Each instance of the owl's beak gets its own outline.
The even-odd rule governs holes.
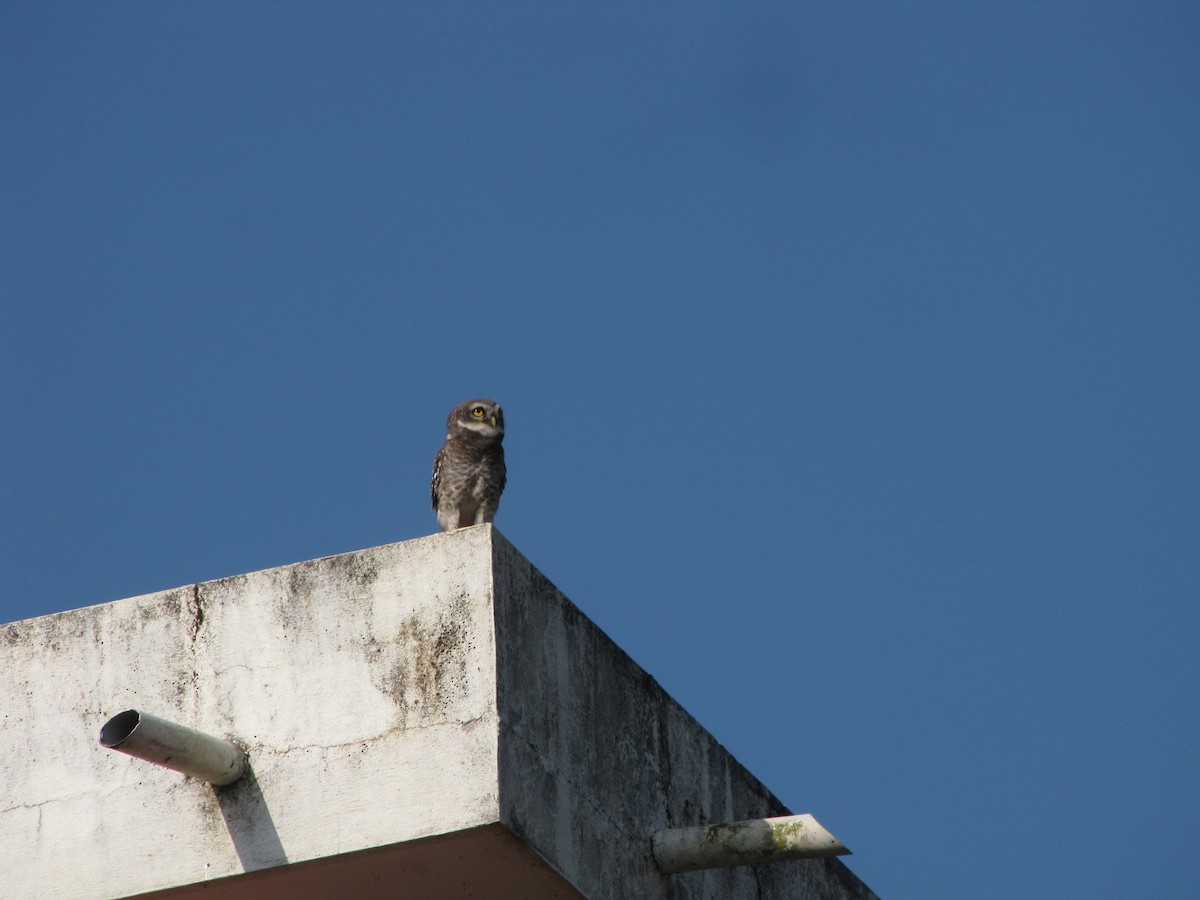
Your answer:
[[[496,416],[492,415],[489,420],[491,425],[493,428],[498,427],[498,420]]]

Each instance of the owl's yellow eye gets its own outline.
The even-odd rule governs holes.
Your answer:
[[[472,417],[477,418],[481,418],[485,415],[485,411],[483,407],[476,407],[471,410]]]

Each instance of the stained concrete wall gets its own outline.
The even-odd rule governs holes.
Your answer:
[[[0,803],[0,862],[6,896],[98,899],[167,890],[258,871],[255,883],[303,864],[377,848],[422,845],[422,837],[509,833],[530,850],[522,864],[542,867],[548,895],[610,898],[873,897],[842,863],[830,860],[661,876],[649,857],[649,836],[657,828],[784,813],[784,807],[490,526],[478,527],[0,626],[0,685],[4,795]],[[96,734],[107,717],[132,707],[243,742],[249,753],[252,774],[225,791],[99,747]],[[384,881],[391,896],[412,868],[392,866]],[[508,846],[493,839],[472,847]]]
[[[875,896],[836,858],[686,873],[663,878],[652,861],[648,838],[655,830],[789,814],[789,810],[740,764],[672,698],[500,535],[494,541],[497,642],[502,654],[518,653],[498,666],[501,759],[500,788],[502,820],[534,846],[590,899],[667,898],[674,900],[726,900],[732,898],[862,898]]]

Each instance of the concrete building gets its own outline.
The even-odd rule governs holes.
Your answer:
[[[875,896],[834,856],[663,874],[667,843],[651,844],[655,835],[692,840],[701,862],[717,860],[722,842],[737,862],[749,857],[725,838],[760,826],[696,832],[694,827],[788,815],[785,807],[489,525],[152,594],[0,626],[0,682],[3,789],[0,798],[0,895],[24,900],[148,896],[158,898],[611,898],[615,900],[777,898],[865,898]],[[233,741],[245,752],[245,774],[225,788],[101,746],[98,735],[150,729],[154,716]],[[807,832],[809,853],[837,852],[817,827]],[[781,831],[768,829],[757,859],[775,859]]]

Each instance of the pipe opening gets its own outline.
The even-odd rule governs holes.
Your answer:
[[[140,723],[141,716],[138,710],[127,710],[116,715],[103,725],[100,734],[100,743],[107,748],[114,749],[131,736]]]

